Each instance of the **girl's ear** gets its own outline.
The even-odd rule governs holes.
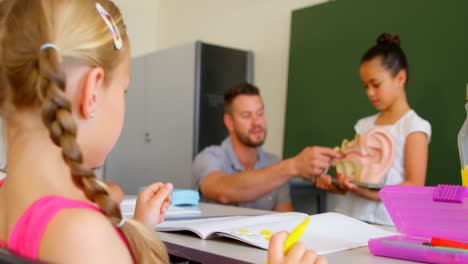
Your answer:
[[[88,119],[93,115],[97,108],[97,91],[103,86],[104,80],[104,70],[100,67],[92,67],[85,76],[81,87],[79,104],[80,110],[80,114],[83,118]]]
[[[403,69],[399,71],[395,77],[398,82],[398,84],[402,85],[403,86],[405,85],[407,78],[407,71],[404,69]]]

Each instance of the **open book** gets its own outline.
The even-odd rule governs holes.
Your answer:
[[[309,216],[307,214],[293,212],[289,213],[279,213],[257,216],[237,216],[176,221],[168,221],[161,224],[156,227],[156,231],[191,231],[198,235],[200,238],[205,239],[217,236],[229,237],[252,245],[263,249],[267,249],[270,236],[275,233],[284,230],[290,232],[307,217],[310,217],[310,221],[300,241],[304,243],[308,249],[313,249],[319,254],[324,254],[365,246],[367,246],[368,239],[389,236],[397,233],[384,230],[347,216],[333,212],[320,214]]]

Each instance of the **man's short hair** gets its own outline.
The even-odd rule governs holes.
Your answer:
[[[250,83],[245,82],[236,85],[232,87],[225,91],[224,96],[224,112],[225,114],[229,114],[231,113],[231,109],[232,103],[237,96],[244,95],[253,95],[260,96],[260,92],[258,88]]]

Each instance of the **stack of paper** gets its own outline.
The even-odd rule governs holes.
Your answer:
[[[196,216],[201,214],[201,210],[198,206],[194,207],[195,206],[176,206],[170,205],[168,209],[165,214],[165,220],[169,220],[172,218],[187,217],[192,216]],[[128,218],[133,217],[134,212],[136,203],[136,196],[129,196],[124,199],[120,205],[121,211],[123,216]]]

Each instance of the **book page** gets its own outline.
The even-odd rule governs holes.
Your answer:
[[[368,240],[372,238],[390,236],[398,233],[381,229],[351,217],[332,212],[311,216],[309,225],[300,241],[304,242],[307,248],[313,249],[319,254],[325,254],[360,247],[367,246]]]
[[[236,216],[218,217],[200,216],[199,219],[184,220],[174,221],[166,221],[156,226],[156,231],[191,231],[197,234],[200,238],[205,239],[212,235],[217,231],[225,227],[230,228],[243,225],[243,219],[248,218],[248,216]]]
[[[233,238],[264,249],[268,248],[270,238],[275,232],[286,231],[290,232],[307,217],[310,217],[307,214],[291,212],[287,213],[279,213],[255,217],[244,222],[245,224],[240,227],[223,230],[216,233],[219,235]]]
[[[123,201],[120,204],[120,209],[123,217],[133,217],[134,212],[136,203],[136,196],[133,196],[129,197],[125,197]]]
[[[299,240],[305,244],[308,249],[313,249],[319,254],[324,254],[365,246],[367,245],[369,239],[394,235],[397,233],[378,228],[353,218],[337,213],[324,213],[310,216],[310,221],[304,233]],[[250,244],[264,249],[268,249],[269,236],[274,233],[284,230],[291,232],[296,226],[302,222],[304,218],[293,217],[282,222],[266,223],[239,229],[232,229],[221,232],[224,236],[236,238]]]
[[[189,230],[198,234],[201,238],[205,239],[211,236],[223,233],[223,235],[230,234],[230,230],[234,230],[231,237],[248,243],[250,242],[247,240],[243,240],[242,237],[247,234],[241,232],[244,230],[250,230],[249,226],[269,226],[275,223],[281,224],[282,223],[291,221],[297,219],[302,220],[308,215],[301,213],[296,213],[292,212],[290,213],[278,213],[256,216],[237,216],[214,218],[201,216],[198,220],[168,221],[164,222],[156,227],[156,231],[170,231]],[[250,243],[254,243],[253,239]]]

